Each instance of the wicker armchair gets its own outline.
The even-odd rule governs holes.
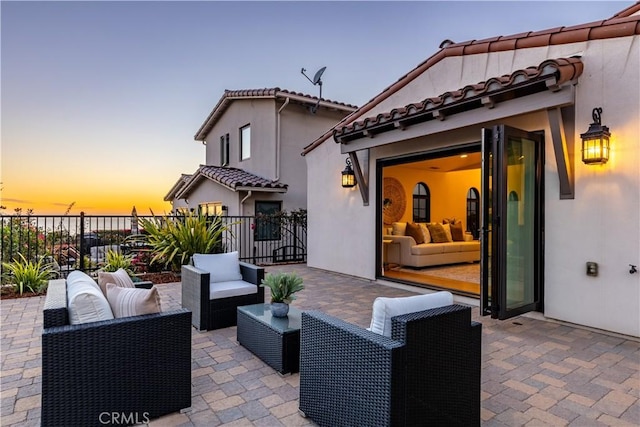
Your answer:
[[[393,317],[391,339],[320,312],[309,311],[302,314],[300,367],[300,397],[299,406],[301,413],[321,426],[353,426],[454,425],[465,426],[480,425],[481,323],[471,322],[471,308],[459,305],[449,305],[444,307]]]
[[[101,426],[107,424],[138,424],[191,406],[191,313],[184,309],[167,312],[74,325],[69,324],[65,279],[50,280],[43,312],[42,352],[42,403],[41,426]]]
[[[181,271],[182,293],[182,307],[190,310],[193,314],[192,323],[199,330],[210,330],[224,328],[237,325],[237,307],[250,304],[264,303],[264,288],[259,285],[264,277],[264,268],[240,261],[240,271],[242,275],[242,280],[257,286],[257,292],[253,294],[234,296],[216,299],[210,299],[210,273],[190,265],[183,265]]]

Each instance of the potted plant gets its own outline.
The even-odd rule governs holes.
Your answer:
[[[261,281],[261,286],[270,289],[271,293],[271,312],[274,317],[286,317],[289,310],[289,305],[296,297],[294,294],[304,288],[303,279],[295,273],[270,273]]]

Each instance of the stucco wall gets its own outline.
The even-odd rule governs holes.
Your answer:
[[[626,37],[581,43],[445,59],[368,114],[372,115],[492,77],[510,73],[514,70],[537,65],[546,59],[581,54],[585,67],[576,89],[574,144],[575,200],[560,200],[557,169],[546,112],[540,112],[498,121],[525,130],[544,130],[546,139],[545,188],[545,316],[559,320],[640,337],[640,274],[629,274],[629,264],[640,265],[640,83],[637,73],[640,68],[640,37]],[[425,142],[428,138],[372,149],[370,164],[370,206],[364,208],[357,189],[343,190],[337,181],[345,156],[339,154],[339,146],[331,139],[307,155],[309,179],[309,265],[367,278],[375,277],[375,210],[380,203],[376,198],[375,165],[377,159],[423,150],[438,144]],[[605,166],[590,166],[583,164],[580,157],[580,134],[586,131],[591,121],[591,110],[595,107],[603,107],[603,123],[610,128],[612,135],[611,158]],[[585,275],[587,260],[598,262],[601,270],[596,278]],[[480,125],[468,129],[467,142],[480,140]],[[450,132],[460,136],[463,141],[465,132]]]

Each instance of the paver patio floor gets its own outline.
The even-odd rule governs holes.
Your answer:
[[[640,343],[635,340],[524,316],[502,321],[479,317],[477,307],[473,309],[473,318],[483,323],[482,362],[482,426],[561,426],[640,425]],[[153,420],[149,426],[297,426],[314,424],[298,415],[299,374],[281,376],[236,342],[236,327],[206,332],[192,331],[192,406],[188,410]],[[42,308],[44,296],[22,299],[1,301],[1,410],[0,426],[38,426],[40,421]],[[300,309],[318,309],[365,328],[369,325],[373,300],[378,296],[409,296],[411,291],[297,265],[268,267],[267,271],[294,271],[303,276],[306,287],[293,304]],[[159,285],[164,310],[180,307],[180,283]]]

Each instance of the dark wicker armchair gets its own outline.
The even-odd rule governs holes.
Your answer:
[[[423,425],[450,426],[454,425],[465,426],[480,425],[481,323],[471,322],[471,308],[459,305],[449,305],[444,307],[392,317],[392,338],[374,333],[320,312],[302,312],[300,368],[300,411],[321,426],[412,426]]]
[[[186,309],[75,325],[69,325],[65,279],[50,281],[43,312],[42,353],[42,405],[41,426],[101,426],[107,424],[135,424],[183,409],[191,406],[191,313]]]
[[[228,298],[210,299],[210,273],[190,265],[183,265],[181,271],[182,293],[182,307],[190,310],[193,314],[192,323],[199,330],[211,330],[229,327],[237,325],[237,307],[245,305],[264,303],[264,288],[259,285],[264,277],[264,268],[240,261],[240,271],[242,275],[242,280],[257,286],[257,292],[253,294],[227,297]]]

